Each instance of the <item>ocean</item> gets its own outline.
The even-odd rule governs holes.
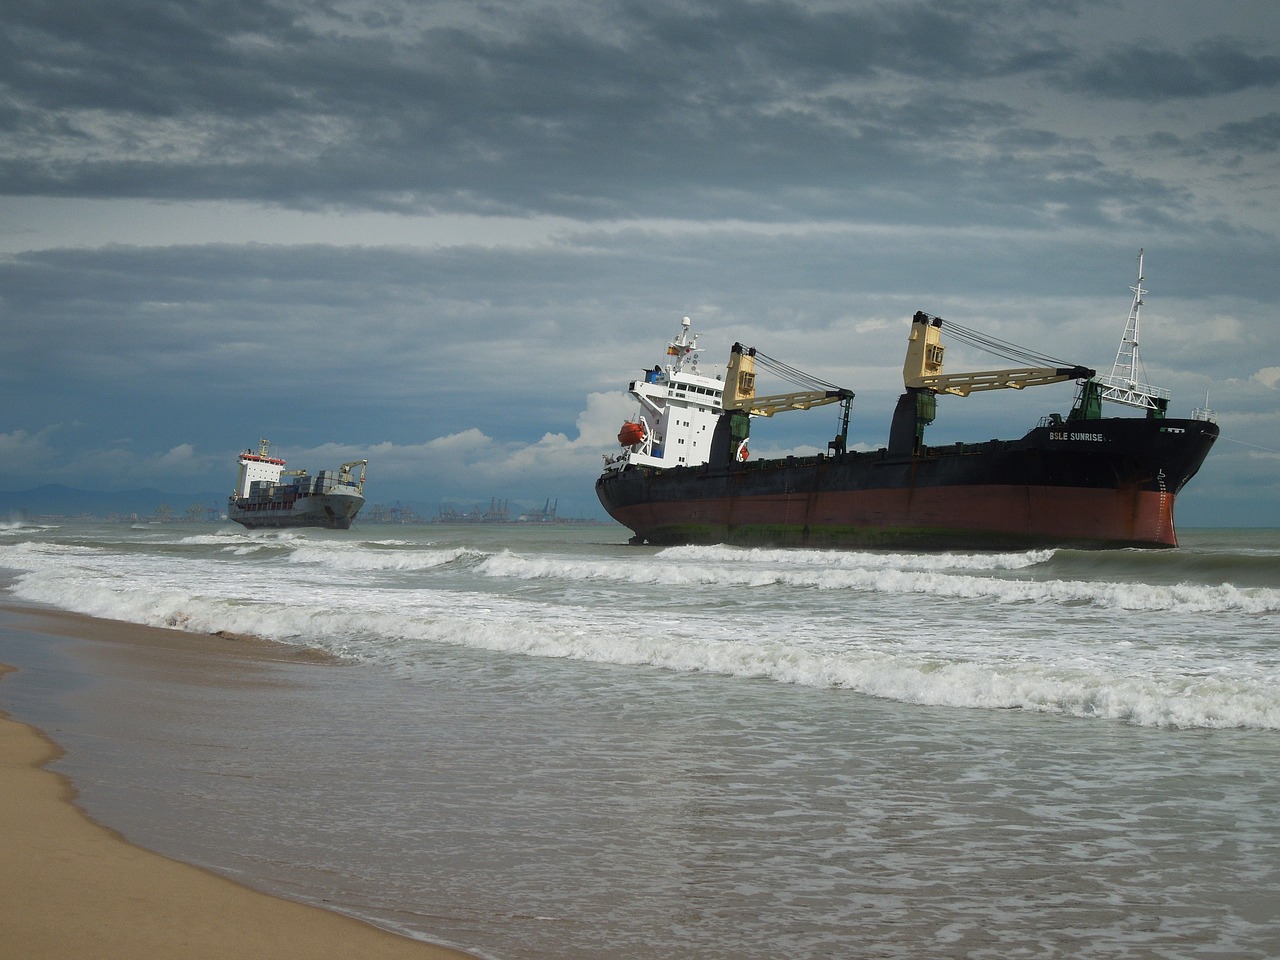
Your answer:
[[[329,655],[259,663],[244,682],[195,684],[168,670],[73,668],[84,642],[13,631],[0,635],[0,660],[23,668],[0,683],[0,708],[47,731],[68,751],[59,762],[90,814],[136,843],[258,886],[499,960],[619,958],[1276,958],[1280,948],[1280,530],[1186,530],[1176,551],[933,553],[630,546],[621,526],[588,524],[362,525],[350,531],[249,532],[228,524],[0,524],[0,569],[9,573],[8,600],[187,631],[263,638]]]

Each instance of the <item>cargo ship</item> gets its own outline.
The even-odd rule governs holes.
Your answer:
[[[303,470],[285,471],[286,461],[269,455],[270,440],[260,439],[257,453],[248,448],[238,456],[239,471],[235,491],[228,497],[227,518],[250,529],[271,528],[314,527],[345,530],[349,529],[364,503],[363,488],[367,459],[345,463],[336,471],[322,470],[313,478]]]
[[[699,371],[697,342],[688,317],[667,347],[666,360],[629,385],[641,411],[618,434],[620,451],[607,456],[595,490],[608,514],[634,532],[631,542],[665,545],[703,543],[782,546],[959,549],[1175,547],[1174,500],[1201,466],[1220,432],[1206,409],[1179,420],[1168,416],[1169,394],[1139,381],[1139,317],[1144,291],[1141,252],[1129,319],[1110,375],[1048,358],[919,311],[911,318],[903,373],[904,391],[897,401],[886,446],[867,452],[846,450],[852,391],[818,380],[742,344],[733,344],[723,378]],[[1021,438],[931,446],[924,442],[925,429],[937,416],[938,398],[1067,382],[1079,382],[1070,412],[1045,416]],[[840,403],[839,429],[825,454],[760,460],[749,457],[750,423],[755,418]],[[1009,359],[1041,364],[954,374],[943,372],[943,332]],[[755,395],[757,366],[807,389],[765,396]],[[1142,415],[1103,415],[1110,405],[1139,408]]]

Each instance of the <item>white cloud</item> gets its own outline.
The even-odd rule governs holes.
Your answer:
[[[1274,390],[1280,387],[1280,366],[1274,366],[1261,369],[1254,373],[1250,379],[1257,381],[1266,387]]]
[[[8,434],[0,433],[0,461],[21,472],[28,472],[50,459],[53,454],[49,441],[50,436],[58,429],[54,427],[33,434],[25,430],[17,430]]]
[[[156,459],[154,463],[157,468],[161,470],[180,474],[188,472],[196,462],[193,445],[189,443],[184,443],[172,448],[167,452]]]

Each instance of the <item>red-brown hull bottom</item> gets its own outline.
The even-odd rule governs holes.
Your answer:
[[[1176,547],[1177,541],[1173,518],[1174,494],[1135,490],[992,486],[973,486],[906,490],[865,490],[691,501],[650,502],[617,508],[614,518],[654,543],[760,543],[820,546],[964,546],[993,548],[1042,545]]]

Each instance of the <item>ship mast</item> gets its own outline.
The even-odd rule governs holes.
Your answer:
[[[1138,259],[1138,283],[1130,288],[1134,295],[1130,312],[1126,326],[1111,373],[1096,378],[1096,382],[1102,386],[1101,399],[1154,411],[1161,411],[1167,408],[1170,395],[1168,391],[1140,382],[1139,377],[1141,366],[1139,355],[1139,333],[1140,311],[1146,291],[1142,285],[1145,278],[1143,268],[1144,251],[1140,249]]]
[[[690,339],[691,327],[691,318],[683,316],[680,334],[668,342],[667,356],[675,358],[668,363],[668,374],[676,374],[681,373],[687,360],[691,368],[690,372],[698,374],[697,334],[693,334]]]

